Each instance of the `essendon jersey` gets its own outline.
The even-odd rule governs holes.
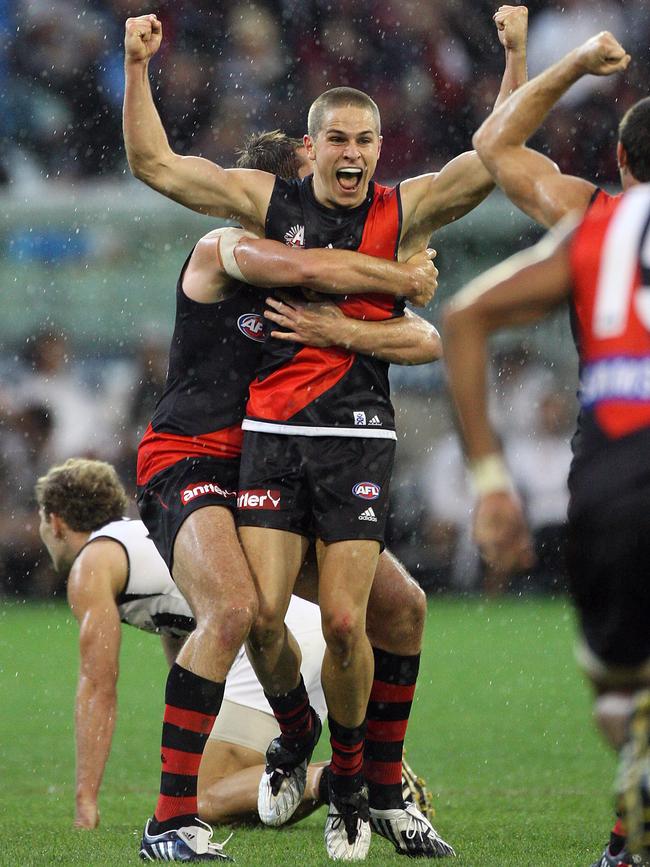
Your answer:
[[[165,388],[138,449],[137,484],[144,485],[155,474],[184,458],[197,456],[232,458],[240,456],[242,438],[241,425],[248,395],[248,386],[259,364],[263,338],[263,300],[260,293],[243,284],[237,284],[231,295],[216,303],[198,303],[187,297],[182,288],[182,281],[189,256],[177,283],[176,317]]]
[[[387,363],[339,348],[312,348],[267,337],[257,378],[251,384],[244,429],[279,433],[395,438],[393,409],[390,400]],[[266,218],[266,237],[292,246],[354,250],[381,258],[396,259],[398,250],[402,219],[399,187],[387,188],[371,182],[365,202],[353,209],[327,208],[318,202],[313,194],[312,177],[300,181],[276,179]],[[346,315],[357,319],[382,320],[403,315],[403,303],[388,295],[369,294],[341,298],[338,304]]]
[[[600,193],[573,237],[570,252],[573,286],[572,309],[574,332],[580,359],[580,379],[581,429],[572,472],[572,491],[593,499],[650,475],[650,186],[644,185],[633,188],[623,196],[613,197]]]

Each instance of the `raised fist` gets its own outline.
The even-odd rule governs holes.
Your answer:
[[[132,62],[139,62],[148,61],[159,49],[162,39],[162,26],[155,14],[149,14],[136,17],[128,18],[125,25],[125,60]]]
[[[631,58],[613,35],[606,30],[588,40],[576,49],[577,58],[585,73],[603,76],[626,70]]]
[[[499,40],[506,50],[525,50],[527,40],[528,10],[526,6],[520,5],[516,6],[504,5],[499,7],[493,18],[497,28]]]

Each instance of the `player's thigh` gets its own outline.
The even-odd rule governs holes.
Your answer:
[[[277,617],[283,620],[288,607],[292,591],[309,542],[298,534],[275,529],[249,526],[243,526],[238,529],[241,540],[251,571],[257,592],[260,617],[265,619]]]
[[[257,597],[249,568],[240,544],[232,511],[222,506],[206,506],[192,512],[182,524],[176,535],[174,546],[174,579],[198,618],[204,607],[228,609],[234,605],[238,608],[247,607],[257,608]]]
[[[323,629],[326,635],[332,630],[338,631],[357,630],[360,626],[365,632],[365,622],[367,605],[379,555],[380,548],[379,541],[362,539],[317,544],[317,551],[319,570],[319,603],[322,615]]]

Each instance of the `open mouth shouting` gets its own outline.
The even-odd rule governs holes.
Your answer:
[[[361,167],[344,167],[337,170],[336,174],[337,182],[342,189],[348,192],[353,192],[357,190],[361,182],[363,171]]]

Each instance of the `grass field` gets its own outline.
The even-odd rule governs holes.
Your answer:
[[[458,849],[455,863],[464,867],[587,867],[599,854],[611,828],[611,786],[616,762],[592,730],[589,692],[577,672],[572,658],[573,616],[567,603],[552,600],[458,601],[437,598],[431,602],[421,674],[407,745],[409,762],[428,780],[435,797],[438,830]],[[158,750],[165,663],[156,638],[124,628],[119,721],[101,798],[101,828],[93,833],[73,831],[73,752],[72,713],[77,669],[75,624],[63,606],[33,606],[5,603],[0,610],[0,865],[62,864],[112,865],[135,864],[142,826],[155,803],[159,775]],[[322,840],[323,811],[284,832],[238,830],[227,847],[239,865],[327,865]],[[374,838],[367,864],[405,864],[385,840]],[[214,838],[221,841],[228,832],[218,828]]]

